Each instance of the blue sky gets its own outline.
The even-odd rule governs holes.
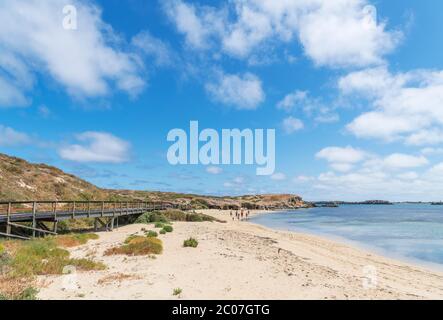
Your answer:
[[[0,5],[0,152],[54,165],[102,187],[185,192],[221,195],[261,193],[296,193],[309,200],[331,199],[360,200],[376,198],[399,200],[440,200],[443,189],[443,67],[442,51],[443,5],[440,1],[399,1],[336,0],[276,1],[233,0],[228,2],[171,0],[161,1],[73,0],[21,1],[4,0]],[[255,176],[255,166],[171,166],[167,161],[167,133],[174,128],[188,129],[190,120],[198,120],[201,128],[276,128],[276,170],[274,176]],[[63,8],[69,4],[76,8],[77,26],[75,30],[63,28]]]

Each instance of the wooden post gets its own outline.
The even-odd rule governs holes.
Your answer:
[[[129,204],[130,203],[126,202],[126,215],[129,215]]]
[[[95,218],[94,223],[94,230],[97,231],[98,229],[98,218]]]
[[[76,207],[76,203],[74,200],[73,204],[72,215],[72,219],[75,219],[75,213]]]
[[[36,229],[35,231],[36,225],[36,211],[37,203],[35,202],[33,202],[33,213],[32,211],[33,216],[32,225],[34,229],[33,232],[33,238],[35,238],[36,234]]]
[[[103,200],[102,204],[101,217],[105,216],[104,215],[104,211],[105,203]]]
[[[58,220],[57,219],[57,201],[53,204],[53,207],[54,221]]]
[[[91,208],[90,207],[91,203],[89,201],[88,203],[88,218],[90,218],[90,212]]]
[[[53,232],[56,233],[57,233],[58,224],[57,215],[57,200],[54,204],[54,219]]]
[[[11,233],[10,216],[11,218],[11,203],[9,202],[8,204],[7,219],[6,234],[10,235]]]

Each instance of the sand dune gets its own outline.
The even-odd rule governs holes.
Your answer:
[[[422,299],[443,299],[443,274],[386,258],[336,242],[305,234],[275,231],[247,222],[231,221],[228,211],[205,210],[205,212],[227,221],[227,223],[205,222],[200,223],[174,222],[174,233],[159,236],[164,241],[164,253],[154,259],[149,257],[103,256],[105,250],[124,241],[129,234],[139,232],[147,225],[128,225],[112,232],[100,232],[100,239],[70,250],[74,257],[90,257],[103,262],[108,266],[108,270],[96,272],[80,273],[71,275],[39,278],[42,287],[38,298],[45,299]],[[182,248],[183,240],[191,236],[197,238],[200,245],[196,248]],[[182,288],[182,293],[178,296],[173,295],[174,288]]]

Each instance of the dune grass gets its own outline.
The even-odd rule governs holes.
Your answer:
[[[137,256],[155,254],[161,254],[163,250],[163,244],[161,240],[157,238],[153,237],[137,236],[130,236],[125,240],[124,244],[118,247],[111,248],[105,251],[105,256],[116,255],[122,255]]]
[[[65,247],[70,248],[68,247],[73,247],[85,244],[90,240],[96,240],[100,237],[96,234],[92,233],[85,233],[81,234],[73,234],[63,235],[57,236],[54,238],[58,246]]]
[[[12,240],[4,241],[0,244],[2,249],[0,253],[0,299],[30,299],[36,296],[36,291],[32,285],[36,276],[41,275],[58,275],[63,274],[63,269],[67,266],[75,266],[79,271],[102,270],[106,268],[104,264],[88,259],[79,259],[71,258],[69,251],[60,247],[65,245],[68,247],[78,244],[86,243],[89,239],[96,238],[96,236],[78,235],[69,235],[57,237],[49,237],[41,239],[33,239],[28,241]]]
[[[218,220],[211,216],[199,213],[190,213],[179,210],[164,210],[158,211],[148,212],[138,217],[135,223],[146,223],[144,224],[155,223],[155,228],[162,228],[162,225],[170,223],[172,221],[195,222],[214,221],[221,222],[223,221]]]

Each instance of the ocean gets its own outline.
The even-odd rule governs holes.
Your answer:
[[[443,206],[433,206],[429,204],[396,204],[394,205],[343,205],[337,208],[315,208],[258,215],[250,219],[250,221],[273,229],[289,231],[296,231],[313,234],[353,244],[389,257],[417,263],[424,265],[432,265],[441,268],[443,267]]]

